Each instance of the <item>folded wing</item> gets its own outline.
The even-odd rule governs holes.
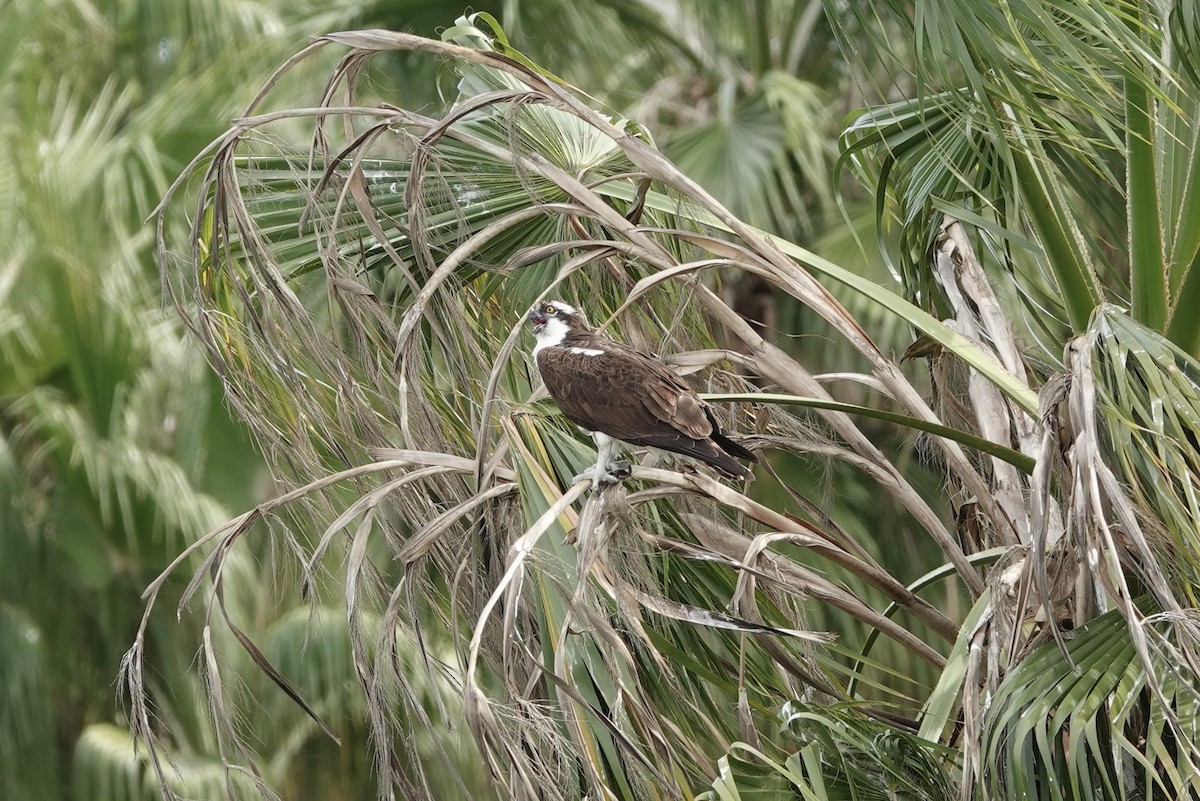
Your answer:
[[[628,346],[606,341],[602,347],[557,347],[543,349],[537,356],[538,367],[547,389],[567,418],[587,431],[598,431],[634,445],[656,447],[702,460],[728,476],[737,477],[748,475],[748,471],[728,454],[755,460],[752,454],[720,434],[710,408],[694,392],[684,380],[662,363]]]

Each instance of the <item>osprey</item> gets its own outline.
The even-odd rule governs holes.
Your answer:
[[[692,457],[710,465],[729,478],[746,478],[751,472],[732,457],[758,461],[752,453],[721,434],[711,409],[676,372],[654,357],[592,331],[575,308],[558,300],[538,304],[527,314],[537,340],[532,356],[548,391],[566,417],[593,436],[599,450],[596,466],[575,479],[593,478],[596,482],[614,483],[622,471],[627,475],[628,465],[611,462],[619,440],[638,446],[650,446]]]

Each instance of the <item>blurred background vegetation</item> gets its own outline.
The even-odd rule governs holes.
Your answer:
[[[0,0],[0,303],[0,797],[33,799],[152,798],[162,794],[134,741],[115,677],[143,619],[143,591],[190,543],[279,491],[293,455],[260,429],[254,436],[231,415],[224,382],[164,302],[151,213],[173,179],[244,110],[272,70],[321,32],[380,27],[439,38],[464,10],[441,1],[253,0]],[[975,78],[961,61],[918,70],[922,47],[955,50],[937,31],[919,38],[854,2],[831,23],[821,2],[671,0],[507,0],[470,6],[499,20],[512,46],[618,118],[638,121],[668,157],[739,217],[882,284],[942,316],[931,278],[917,274],[949,202],[921,157],[979,189],[976,222],[1011,280],[996,291],[1034,322],[1023,328],[1033,386],[1060,366],[1062,343],[1085,327],[1005,225],[1018,215],[990,194],[992,175],[960,168],[954,140],[903,163],[838,160],[843,151],[902,153],[914,142],[897,105],[873,119],[851,114],[926,92],[938,69],[948,85]],[[155,732],[169,744],[168,784],[189,798],[248,795],[254,777],[223,770],[237,741],[247,743],[264,782],[285,797],[366,798],[377,792],[370,709],[359,688],[339,579],[331,575],[303,597],[305,578],[278,555],[319,537],[327,520],[298,532],[296,517],[263,515],[272,537],[242,542],[223,564],[224,604],[275,667],[304,693],[342,742],[335,743],[260,671],[260,661],[236,646],[242,635],[219,621],[211,630],[226,657],[217,676],[199,648],[208,623],[201,614],[171,614],[202,559],[193,553],[163,584],[143,642]],[[844,462],[814,453],[781,454],[771,463],[787,480],[756,485],[754,499],[784,514],[817,522],[857,545],[907,587],[946,559],[908,512]],[[487,797],[495,792],[465,725],[462,694],[432,675],[406,692],[426,716],[394,756],[413,797]],[[813,373],[870,373],[868,361],[812,309],[748,273],[721,282],[721,298]],[[969,530],[968,503],[946,502],[945,467],[926,441],[909,429],[866,419],[859,426],[951,527]],[[455,98],[461,75],[428,58],[398,52],[373,63],[365,79],[371,101],[430,111]],[[855,669],[859,699],[926,698],[945,676],[884,637]],[[819,721],[845,752],[929,766],[860,720],[832,709]],[[887,357],[898,359],[914,338],[907,322],[857,293],[835,292]],[[273,107],[309,104],[341,54],[322,52],[287,74],[271,95]],[[875,631],[820,604],[804,604],[805,626],[838,633],[845,664]],[[681,782],[698,792],[725,773],[773,798],[783,785],[730,756]],[[883,592],[785,543],[778,549],[798,564],[818,566],[876,610],[889,603]],[[956,583],[931,580],[925,598],[955,624],[967,618],[974,595]],[[1111,273],[1101,267],[1081,307],[1128,296],[1129,265],[1117,257]],[[1054,150],[1045,158],[1082,186],[1113,181],[1106,149],[1089,172],[1071,173],[1071,153]],[[672,567],[674,580],[718,608],[734,588]],[[725,712],[714,749],[736,730],[751,732],[749,705]],[[1098,202],[1090,231],[1121,229],[1125,207]],[[866,403],[871,391],[855,381],[831,381],[837,400]],[[214,686],[229,694],[236,722],[210,721]],[[396,649],[420,678],[417,653],[448,645],[434,637]],[[390,588],[402,572],[381,549],[372,580]],[[1121,140],[1099,114],[1089,137],[1116,151]],[[770,677],[778,666],[763,659],[761,697],[784,703]],[[930,392],[926,365],[909,361],[905,376]],[[187,238],[188,219],[167,217],[168,239]],[[1071,117],[1048,101],[1043,130]],[[905,627],[948,650],[920,621],[905,618]],[[1101,254],[1121,249],[1098,233],[1086,246]],[[946,118],[966,119],[967,112],[944,99]],[[290,139],[303,141],[309,130],[291,120]],[[1152,305],[1140,319],[1165,327]],[[1039,241],[1054,243],[1053,231],[1035,226]],[[579,456],[564,436],[562,461]],[[940,773],[928,783],[951,794]],[[928,109],[912,115],[934,129]],[[380,629],[378,614],[358,624]],[[1106,77],[1129,66],[1105,64]]]

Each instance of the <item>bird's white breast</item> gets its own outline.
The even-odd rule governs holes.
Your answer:
[[[545,348],[557,346],[562,343],[569,330],[567,324],[558,318],[549,318],[542,329],[536,336],[536,343],[532,353],[536,360],[537,354]]]

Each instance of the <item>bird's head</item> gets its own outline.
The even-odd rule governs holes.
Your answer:
[[[527,319],[539,341],[544,341],[548,344],[558,344],[570,330],[587,331],[587,326],[583,316],[575,307],[558,300],[547,300],[537,304],[528,312]]]

